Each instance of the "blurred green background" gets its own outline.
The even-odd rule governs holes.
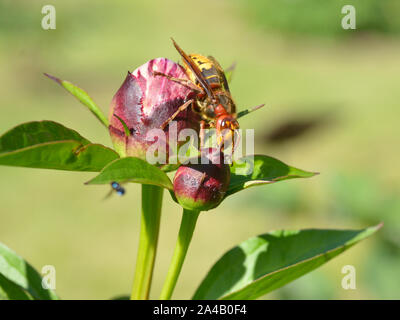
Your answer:
[[[95,118],[71,96],[41,74],[46,72],[71,81],[86,89],[106,113],[112,97],[123,81],[127,72],[156,57],[179,58],[170,40],[171,35],[186,51],[214,55],[224,67],[238,62],[230,88],[240,110],[265,102],[266,107],[242,119],[241,127],[256,129],[256,153],[265,153],[297,167],[320,172],[319,176],[306,180],[295,180],[247,190],[227,200],[217,209],[201,215],[174,298],[188,299],[214,262],[228,249],[251,236],[275,229],[311,228],[361,228],[384,221],[384,228],[377,234],[316,271],[265,297],[269,299],[400,299],[400,172],[399,127],[400,75],[400,4],[398,0],[339,1],[290,0],[114,1],[60,1],[0,0],[0,133],[22,122],[47,119],[56,121],[76,130],[92,141],[111,145],[108,134]],[[57,291],[63,299],[105,299],[130,292],[138,239],[140,187],[132,184],[127,187],[127,195],[103,201],[108,187],[82,185],[94,174],[5,167],[0,167],[0,240],[24,257],[39,270],[45,265],[55,265],[57,274]],[[181,210],[165,193],[158,257],[155,271],[152,298],[157,298],[167,271],[180,222]],[[56,7],[57,29],[44,31],[41,27],[41,8],[50,2]],[[357,15],[357,30],[341,29],[341,7],[346,4],[354,4]],[[357,274],[357,290],[345,290],[341,288],[342,267],[349,264],[355,266]]]

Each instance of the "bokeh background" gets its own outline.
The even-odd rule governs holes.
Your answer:
[[[174,298],[188,299],[214,262],[228,249],[251,236],[275,229],[318,228],[362,228],[382,221],[386,224],[381,231],[321,268],[264,298],[271,299],[400,299],[400,172],[399,127],[400,75],[400,4],[398,0],[327,1],[313,0],[238,0],[164,1],[0,0],[0,133],[22,122],[47,119],[56,121],[76,130],[92,141],[110,145],[109,135],[93,116],[71,96],[41,74],[46,72],[71,81],[88,91],[105,112],[126,74],[150,59],[162,56],[178,61],[179,57],[168,38],[172,36],[186,51],[214,55],[225,68],[235,61],[237,66],[230,89],[240,109],[264,103],[268,106],[242,119],[241,127],[256,129],[256,152],[268,154],[300,168],[320,172],[320,176],[305,180],[294,180],[246,190],[227,200],[217,209],[201,215]],[[95,174],[6,167],[0,167],[0,240],[19,253],[38,269],[47,264],[55,265],[57,274],[57,291],[63,299],[106,299],[130,292],[138,239],[140,186],[128,185],[126,196],[102,201],[109,189],[105,186],[86,186],[82,184]],[[157,298],[168,268],[181,217],[181,210],[165,193],[158,257],[155,271],[152,297]],[[356,8],[357,30],[341,29],[341,7],[352,3]],[[345,290],[341,288],[342,267],[348,264],[355,266],[357,274],[357,290]],[[52,3],[56,9],[56,30],[43,30],[41,8]]]

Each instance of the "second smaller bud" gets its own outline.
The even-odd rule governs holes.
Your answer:
[[[176,172],[174,179],[174,192],[177,199],[182,207],[189,210],[206,211],[217,207],[223,199],[228,189],[230,180],[230,169],[229,165],[224,163],[224,156],[222,152],[212,148],[202,149],[201,156],[198,160],[198,164],[193,164],[181,165]]]

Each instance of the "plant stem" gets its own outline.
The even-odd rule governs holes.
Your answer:
[[[177,241],[172,259],[164,285],[161,293],[160,300],[169,300],[171,297],[176,284],[185,259],[187,252],[189,246],[191,241],[198,217],[200,212],[198,211],[193,211],[184,209],[180,228]]]
[[[163,193],[163,188],[156,186],[142,184],[142,203],[141,222],[139,243],[134,280],[131,296],[131,300],[147,300],[149,296],[156,253],[159,231],[161,212]]]

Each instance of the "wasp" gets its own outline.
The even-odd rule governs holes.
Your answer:
[[[173,115],[162,124],[161,129],[163,129],[182,111],[190,106],[201,116],[200,126],[201,130],[200,143],[204,140],[204,128],[215,128],[217,133],[217,141],[219,146],[227,142],[229,143],[234,138],[235,130],[239,128],[238,118],[265,105],[262,105],[243,111],[237,115],[236,110],[236,106],[232,98],[229,87],[228,82],[223,69],[215,58],[211,56],[207,57],[199,54],[187,54],[180,48],[176,42],[172,39],[173,44],[176,49],[182,58],[183,67],[189,79],[179,79],[156,71],[152,71],[155,76],[163,76],[171,80],[191,88],[197,95],[183,104],[178,109]]]

